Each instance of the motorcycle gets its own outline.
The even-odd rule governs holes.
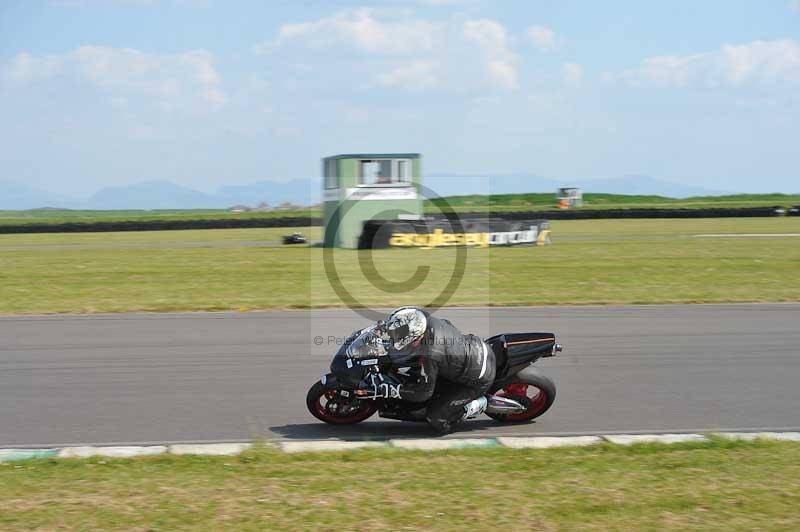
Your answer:
[[[402,384],[402,369],[388,355],[368,349],[367,334],[362,334],[349,345],[345,345],[336,353],[331,364],[331,371],[309,388],[306,400],[308,410],[316,418],[332,425],[349,425],[359,423],[378,413],[379,417],[408,421],[425,421],[419,413],[427,404],[411,403],[401,400],[397,392]],[[485,340],[494,352],[496,363],[496,378],[487,395],[488,403],[484,413],[491,418],[500,422],[517,423],[530,421],[544,414],[553,404],[556,394],[556,387],[553,381],[531,365],[539,359],[554,356],[564,348],[557,342],[554,333],[508,333],[494,336]],[[372,382],[374,391],[368,392],[361,388],[365,380]],[[398,370],[400,382],[395,380]]]

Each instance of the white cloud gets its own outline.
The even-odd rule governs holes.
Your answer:
[[[496,21],[485,19],[479,20],[468,20],[463,23],[463,34],[466,40],[475,44],[480,48],[483,54],[484,66],[491,84],[497,87],[512,90],[518,88],[516,65],[516,57],[509,48],[509,36],[505,27]]]
[[[789,9],[797,13],[800,13],[800,0],[790,0],[789,3]]]
[[[572,87],[580,86],[583,80],[583,68],[581,65],[574,63],[564,63],[561,69],[562,79],[565,84]]]
[[[312,47],[322,47],[333,44],[346,44],[364,52],[388,54],[410,54],[433,49],[436,35],[442,29],[441,24],[406,17],[396,21],[381,20],[380,16],[382,12],[368,8],[342,10],[329,17],[310,22],[282,25],[279,29],[277,36],[272,42],[256,45],[256,52],[267,53],[277,47],[294,42],[299,42]]]
[[[416,17],[413,10],[359,8],[341,10],[329,16],[311,21],[280,26],[275,39],[255,46],[256,53],[271,54],[294,45],[320,49],[341,46],[382,59],[359,59],[361,67],[368,71],[373,80],[381,86],[406,89],[461,88],[480,86],[512,91],[518,87],[517,58],[510,47],[512,39],[507,29],[501,23],[487,19],[467,19],[461,14],[437,21]],[[385,56],[401,56],[398,60],[386,64]]]
[[[559,47],[563,44],[563,40],[559,38],[553,30],[547,27],[539,25],[533,25],[527,28],[527,34],[528,40],[532,43],[534,47],[543,52],[549,52]]]
[[[437,75],[439,70],[439,66],[437,62],[432,60],[416,60],[402,63],[390,71],[378,75],[377,79],[380,84],[389,87],[412,89],[418,89],[433,88],[438,86],[440,82]]]
[[[463,32],[466,39],[479,45],[487,55],[499,55],[508,53],[508,35],[504,26],[496,21],[484,19],[478,20],[468,20],[464,22],[463,28]]]
[[[9,64],[0,66],[0,78],[6,86],[19,87],[59,78],[63,78],[90,84],[100,89],[108,91],[118,98],[137,94],[156,98],[164,108],[171,108],[176,102],[167,100],[196,97],[215,108],[225,105],[227,97],[220,87],[220,78],[215,68],[213,55],[203,50],[195,50],[179,54],[150,54],[133,49],[96,46],[82,46],[69,53],[36,56],[23,52],[14,57]]]
[[[684,56],[658,56],[643,60],[637,68],[626,70],[620,73],[607,75],[607,79],[623,82],[633,86],[678,87],[703,86],[710,87],[722,86],[735,87],[752,84],[793,83],[800,82],[800,43],[791,39],[769,41],[758,41],[737,45],[725,44],[720,50]]]
[[[201,96],[203,99],[213,107],[218,108],[222,107],[227,104],[228,100],[226,94],[219,89],[215,87],[210,87],[202,91]]]
[[[513,90],[519,88],[516,69],[511,62],[504,60],[491,60],[486,63],[486,67],[491,81],[495,86],[506,89]]]
[[[47,56],[40,58],[36,58],[30,54],[25,52],[20,52],[9,65],[4,65],[0,71],[0,77],[6,84],[17,84],[21,85],[49,78],[58,75],[62,70],[62,63],[61,59],[55,56]]]

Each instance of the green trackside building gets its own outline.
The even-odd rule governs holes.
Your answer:
[[[322,182],[324,247],[357,248],[364,221],[374,219],[415,219],[422,216],[421,181],[421,156],[417,153],[385,153],[381,154],[346,154],[327,157],[322,160]]]

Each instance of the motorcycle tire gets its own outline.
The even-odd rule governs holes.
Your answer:
[[[556,396],[556,387],[554,382],[535,368],[529,367],[519,372],[515,377],[514,381],[497,392],[510,399],[521,400],[528,403],[528,409],[520,413],[487,413],[487,416],[500,422],[509,423],[519,423],[528,422],[541,416],[552,406]],[[532,386],[539,391],[532,397],[528,395]]]
[[[337,396],[343,389],[338,387],[327,386],[318,380],[308,391],[306,401],[309,412],[316,418],[324,422],[335,425],[347,425],[359,423],[369,418],[377,411],[377,407],[372,401],[356,399],[353,395],[347,402],[347,407],[357,403],[358,407],[355,411],[349,412],[345,415],[337,415],[336,410],[328,405],[328,401],[339,399]],[[326,399],[325,403],[321,402]]]

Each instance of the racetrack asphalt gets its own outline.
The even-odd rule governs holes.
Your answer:
[[[116,444],[250,440],[255,438],[316,439],[374,439],[432,436],[425,425],[374,419],[353,427],[331,427],[315,420],[306,410],[305,397],[308,387],[325,372],[336,346],[332,338],[368,324],[366,320],[347,310],[300,310],[242,313],[136,314],[0,318],[0,447],[34,447],[76,444]],[[800,304],[736,304],[732,305],[679,305],[446,309],[439,312],[463,331],[486,336],[500,332],[553,331],[566,348],[558,357],[537,361],[537,366],[554,379],[559,389],[553,408],[533,424],[503,425],[485,418],[467,422],[454,437],[656,432],[697,432],[731,430],[800,430]],[[314,345],[315,336],[323,337],[322,345]]]

